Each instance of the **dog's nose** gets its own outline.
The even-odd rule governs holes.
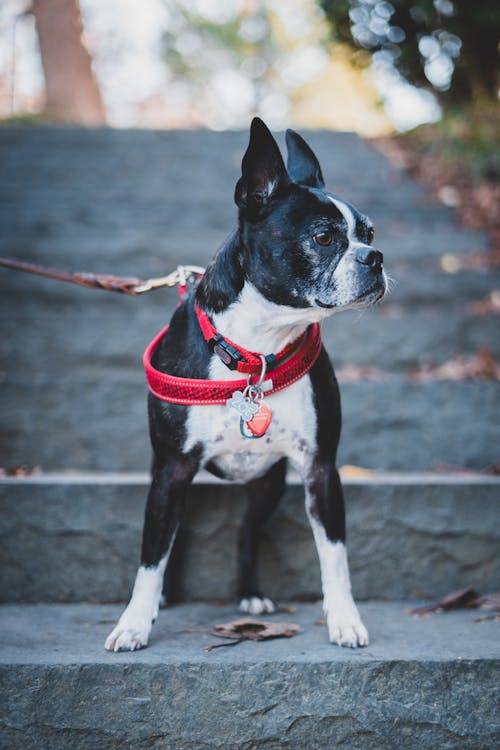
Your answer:
[[[382,266],[383,262],[383,254],[379,251],[367,246],[359,248],[356,252],[356,260],[361,263],[370,267],[375,270],[379,270]]]

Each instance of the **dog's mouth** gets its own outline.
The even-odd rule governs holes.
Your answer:
[[[383,278],[382,279],[373,284],[348,302],[340,304],[324,302],[317,298],[314,301],[317,306],[324,309],[331,309],[343,307],[350,307],[358,305],[370,305],[376,303],[385,295],[386,289],[386,284]]]

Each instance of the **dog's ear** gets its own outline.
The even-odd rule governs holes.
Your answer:
[[[242,161],[242,177],[238,180],[235,190],[235,202],[239,208],[245,209],[254,214],[258,213],[278,191],[282,187],[290,182],[286,170],[279,148],[268,128],[261,119],[256,117],[251,123],[249,144]]]
[[[286,132],[286,141],[288,153],[288,160],[287,165],[289,177],[295,182],[310,187],[322,189],[325,185],[320,165],[314,153],[305,141],[299,134],[289,128]]]

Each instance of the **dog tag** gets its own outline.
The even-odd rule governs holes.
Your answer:
[[[232,397],[226,403],[227,406],[236,410],[240,416],[242,420],[246,421],[251,420],[259,408],[259,404],[254,400],[245,394],[245,392],[235,391]]]
[[[264,435],[270,425],[272,418],[272,411],[266,403],[262,401],[259,406],[258,410],[253,416],[251,420],[246,422],[246,425],[256,438]]]

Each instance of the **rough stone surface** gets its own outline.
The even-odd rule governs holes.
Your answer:
[[[353,651],[329,645],[325,628],[315,622],[322,616],[320,605],[298,605],[296,613],[275,615],[274,619],[299,622],[304,632],[291,639],[246,643],[205,653],[204,647],[221,641],[205,632],[179,632],[187,629],[201,631],[234,618],[233,608],[202,605],[177,606],[161,614],[146,651],[111,655],[103,650],[104,638],[121,610],[115,606],[5,606],[0,609],[2,648],[0,659],[0,710],[3,746],[13,750],[73,750],[129,748],[196,750],[249,750],[254,747],[269,750],[324,750],[343,747],[357,750],[492,750],[500,743],[498,662],[500,654],[497,623],[476,624],[470,611],[414,619],[405,615],[406,604],[365,604],[360,608],[373,640],[367,649]]]
[[[76,378],[73,374],[55,375],[53,381],[42,378],[39,385],[24,372],[16,381],[2,383],[2,429],[0,437],[0,465],[8,467],[22,465],[42,467],[44,471],[76,468],[90,470],[146,470],[150,464],[150,448],[147,424],[144,377],[138,365],[134,370],[96,367],[81,368]],[[498,463],[498,446],[500,442],[500,421],[495,419],[500,399],[500,389],[497,383],[449,382],[421,385],[410,384],[397,377],[386,382],[349,383],[342,386],[343,426],[338,458],[340,463],[372,468],[423,470],[446,464],[480,469]]]
[[[347,509],[348,542],[353,589],[357,598],[406,598],[421,590],[437,596],[469,584],[484,592],[497,589],[500,578],[498,517],[500,496],[500,478],[389,474],[369,479],[344,480]],[[61,474],[57,480],[46,477],[0,481],[0,600],[5,601],[115,601],[128,599],[138,562],[147,482],[145,475],[109,477],[96,475],[64,478]],[[184,529],[178,536],[170,594],[174,600],[229,600],[235,595],[237,529],[245,507],[245,490],[242,486],[207,481],[203,476],[191,489],[188,518]],[[265,528],[261,549],[261,576],[264,593],[280,601],[290,598],[319,596],[320,590],[319,568],[311,531],[303,508],[303,490],[299,484],[291,484],[278,510]]]
[[[343,385],[344,420],[341,461],[380,468],[426,469],[441,461],[478,468],[498,461],[499,425],[495,416],[500,390],[492,383],[444,383],[426,386],[409,385],[405,370],[420,363],[441,362],[457,353],[471,356],[482,345],[500,356],[495,316],[474,317],[467,305],[485,297],[500,284],[499,272],[446,274],[439,268],[442,254],[466,255],[486,248],[485,235],[456,228],[451,209],[431,203],[424,190],[353,134],[312,132],[307,137],[319,155],[328,185],[370,214],[375,222],[377,246],[385,253],[387,271],[395,280],[390,297],[371,311],[338,315],[323,325],[325,343],[339,369],[349,365],[375,366],[392,377],[385,382]],[[205,265],[235,223],[233,188],[247,140],[247,133],[121,131],[60,128],[1,128],[0,133],[0,254],[58,267],[142,276],[161,275],[182,262]],[[163,325],[176,304],[176,292],[162,291],[136,299],[88,290],[2,269],[0,275],[2,422],[0,465],[40,465],[47,469],[145,469],[149,464],[141,355],[146,342]]]

